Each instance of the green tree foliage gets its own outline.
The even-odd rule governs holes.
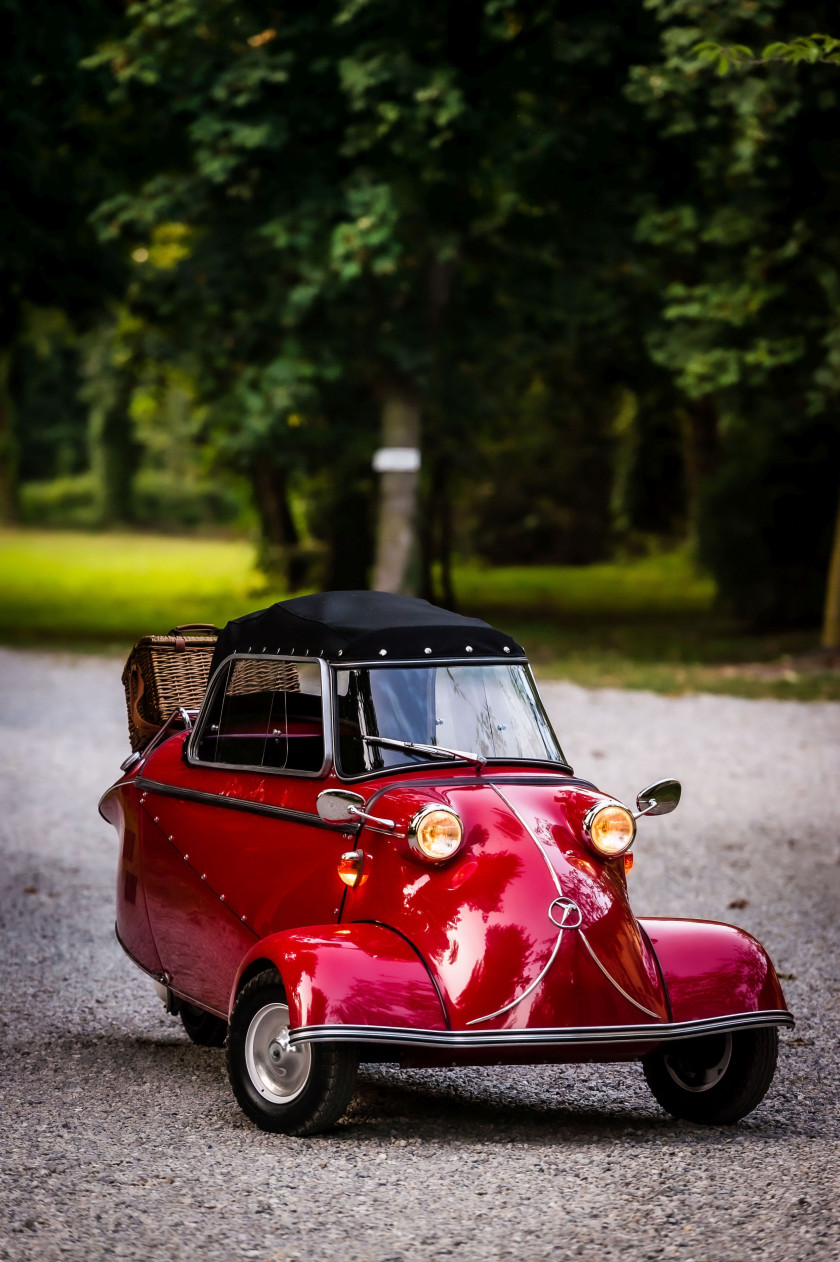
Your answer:
[[[776,35],[781,17],[794,31],[833,19],[832,6],[783,6],[775,0],[709,6],[688,0],[647,0],[661,25],[661,58],[634,68],[627,94],[657,123],[661,139],[659,182],[652,185],[637,227],[663,298],[661,318],[647,336],[651,358],[669,372],[684,397],[689,433],[689,474],[695,461],[699,543],[731,607],[745,619],[763,625],[816,621],[831,540],[838,454],[840,228],[836,215],[840,150],[836,126],[840,81],[833,66],[811,64],[834,56],[835,42],[819,37],[801,52],[808,71],[771,63],[749,76],[724,72],[751,58],[756,32]],[[785,46],[771,40],[771,57]]]
[[[627,317],[634,279],[632,198],[645,168],[621,89],[628,55],[646,46],[635,4],[508,4],[495,0],[441,0],[410,6],[390,0],[315,3],[290,10],[227,0],[156,0],[131,7],[128,37],[102,51],[98,62],[113,68],[119,105],[168,123],[168,153],[152,179],[104,206],[98,218],[104,233],[130,242],[137,266],[130,293],[131,308],[165,325],[173,348],[191,362],[208,408],[208,435],[222,457],[249,472],[263,506],[264,534],[280,548],[289,543],[284,488],[301,472],[331,470],[336,501],[353,485],[371,497],[363,473],[378,439],[370,418],[396,397],[424,423],[428,505],[446,513],[464,444],[469,464],[482,431],[499,419],[499,410],[472,396],[525,398],[560,371],[590,446],[610,426],[602,395],[620,381],[622,357],[639,359],[640,342]],[[538,424],[559,430],[552,466],[565,472],[566,491],[580,486],[576,461],[560,458],[576,441],[560,400],[542,410]],[[427,532],[427,556],[445,550],[446,522]],[[490,445],[487,475],[504,479]],[[557,478],[545,484],[545,497],[564,494]]]
[[[836,66],[840,65],[840,39],[818,33],[808,36],[802,36],[788,43],[776,41],[765,46],[758,59],[747,46],[723,47],[709,41],[703,42],[693,50],[698,57],[714,62],[720,74],[726,74],[731,66],[746,67],[758,66],[771,62],[784,62],[791,65],[823,63]],[[840,495],[838,495],[831,554],[823,606],[822,647],[833,653],[840,649]],[[823,498],[818,499],[820,518],[815,524],[814,534],[817,539],[824,531],[822,508]],[[805,508],[813,508],[813,502],[809,500]],[[813,585],[813,574],[809,572],[808,577]]]
[[[6,292],[0,370],[17,402],[17,430],[0,405],[0,451],[7,451],[0,498],[13,511],[15,438],[29,476],[43,441],[56,472],[75,470],[80,451],[77,404],[35,422],[41,399],[81,361],[106,519],[130,518],[136,461],[158,470],[194,442],[204,444],[201,462],[248,478],[261,521],[264,561],[283,567],[289,581],[364,584],[377,532],[372,453],[383,440],[423,445],[420,486],[393,483],[412,518],[420,491],[421,582],[426,592],[453,601],[446,561],[458,537],[490,560],[591,561],[641,533],[674,535],[691,526],[734,611],[764,624],[814,620],[830,546],[838,448],[840,245],[835,217],[840,43],[831,35],[791,36],[832,26],[831,5],[739,0],[723,5],[694,0],[428,0],[315,0],[303,6],[240,0],[84,0],[79,6],[51,6],[50,46],[40,38],[43,11],[0,0],[14,27],[2,107],[15,128],[5,196],[0,277]],[[69,332],[58,358],[32,331],[63,319]]]
[[[19,448],[19,469],[21,481],[43,480],[82,473],[88,465],[87,411],[79,397],[79,349],[66,316],[54,308],[29,308],[27,321],[16,345],[10,393],[15,402],[17,443]]]
[[[144,167],[143,128],[123,134],[119,115],[107,109],[105,99],[106,74],[84,71],[81,59],[122,20],[123,7],[119,0],[89,0],[71,5],[54,2],[31,6],[20,0],[0,0],[4,37],[4,70],[0,93],[0,113],[4,128],[4,165],[0,196],[0,457],[0,519],[16,516],[18,466],[21,459],[28,474],[33,464],[34,436],[19,430],[31,423],[34,397],[68,368],[67,359],[75,357],[74,336],[102,318],[108,303],[120,295],[126,278],[119,252],[103,247],[89,219],[93,209],[116,190],[125,171]],[[42,417],[39,423],[42,435],[55,425],[57,445],[66,444],[67,426],[74,426],[73,403],[57,408],[65,419]],[[49,351],[44,351],[45,330],[51,331]],[[40,475],[49,474],[50,454]]]

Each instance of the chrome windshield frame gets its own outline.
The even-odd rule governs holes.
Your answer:
[[[418,758],[392,767],[377,768],[354,774],[345,774],[340,765],[340,752],[338,725],[337,671],[356,669],[420,668],[455,666],[463,667],[496,666],[519,666],[524,667],[534,692],[544,711],[542,699],[529,660],[522,656],[502,656],[466,658],[460,656],[425,660],[410,659],[343,661],[329,661],[328,668],[331,676],[332,744],[335,777],[343,783],[359,783],[394,774],[403,775],[415,770],[427,773],[430,769],[443,772],[470,767],[463,759],[436,757],[425,760]],[[526,766],[572,773],[573,769],[564,756],[559,760],[511,757],[488,757],[481,768],[472,767],[472,771],[479,777],[486,768],[510,765],[520,769]],[[562,754],[560,743],[546,713],[546,720]]]

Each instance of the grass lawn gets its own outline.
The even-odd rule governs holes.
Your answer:
[[[840,699],[840,673],[820,669],[806,657],[816,642],[815,635],[745,636],[714,610],[714,584],[694,570],[686,553],[678,552],[631,561],[585,567],[456,567],[454,578],[461,610],[497,623],[523,643],[541,677],[565,678],[582,684],[644,688],[662,692],[709,691],[752,697]],[[124,652],[142,633],[163,632],[182,622],[223,622],[282,597],[253,566],[253,549],[245,542],[130,534],[96,534],[3,529],[0,533],[0,641],[10,644]]]
[[[4,530],[0,532],[0,637],[7,643],[77,647],[112,646],[122,651],[143,633],[168,631],[173,625],[186,622],[210,622],[219,625],[273,597],[265,591],[265,581],[254,567],[253,548],[245,542],[128,534]]]

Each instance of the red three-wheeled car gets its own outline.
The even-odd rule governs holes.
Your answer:
[[[655,1098],[675,1116],[703,1123],[733,1123],[761,1102],[775,1071],[778,1026],[793,1024],[769,956],[749,934],[727,924],[633,916],[625,880],[638,817],[673,811],[681,792],[677,781],[660,781],[639,794],[635,812],[572,772],[553,733],[521,646],[488,625],[412,599],[378,593],[335,592],[289,600],[227,624],[217,642],[201,711],[179,711],[145,749],[133,755],[99,807],[121,836],[116,931],[123,949],[149,975],[196,1043],[225,1045],[232,1089],[245,1112],[263,1129],[307,1135],[329,1127],[347,1107],[359,1059],[423,1066],[641,1060]]]

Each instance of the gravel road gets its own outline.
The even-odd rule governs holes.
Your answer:
[[[99,1258],[383,1262],[435,1259],[677,1258],[689,1262],[840,1257],[840,1050],[840,831],[835,797],[840,779],[840,705],[761,702],[699,696],[676,699],[550,683],[543,691],[567,755],[578,771],[629,802],[644,784],[668,774],[683,779],[684,802],[674,816],[641,822],[630,886],[636,912],[729,919],[760,937],[774,958],[799,1026],[783,1034],[778,1077],[761,1107],[735,1128],[704,1129],[671,1121],[653,1102],[637,1065],[411,1072],[383,1066],[363,1068],[352,1109],[332,1135],[306,1140],[264,1135],[244,1119],[229,1092],[221,1052],[194,1047],[157,1001],[149,981],[123,956],[113,936],[114,835],[95,810],[127,749],[117,661],[0,650],[0,1081],[2,1088],[0,1259]]]

